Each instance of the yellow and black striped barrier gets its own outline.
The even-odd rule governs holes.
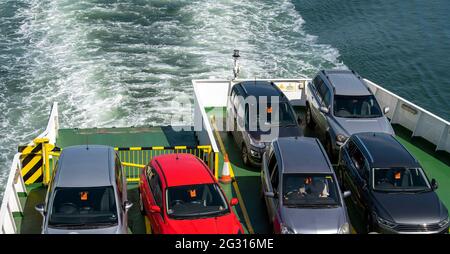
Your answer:
[[[201,146],[172,146],[166,147],[162,146],[144,147],[115,147],[114,150],[116,150],[125,172],[128,182],[139,182],[139,177],[140,169],[150,162],[153,157],[164,154],[183,153],[193,154],[203,160],[217,177],[218,167],[218,154],[213,152],[211,145],[203,145]],[[41,183],[48,184],[50,180],[52,167],[55,163],[55,157],[51,161],[49,156],[59,156],[61,149],[57,148],[53,144],[49,144],[48,138],[38,138],[33,141],[33,145],[19,146],[18,150],[21,154],[21,161],[22,165],[21,174],[24,180],[25,184]]]
[[[50,163],[50,155],[57,155],[59,154],[54,152],[55,146],[49,143],[49,138],[37,138],[33,140],[33,145],[19,146],[18,150],[21,154],[21,166],[22,164],[21,174],[26,185],[37,183],[41,183],[48,184],[50,177],[51,170]]]
[[[126,175],[128,182],[138,182],[139,180],[140,169],[146,165],[156,156],[165,154],[184,153],[192,154],[203,160],[213,172],[215,174],[218,167],[218,156],[212,151],[212,147],[209,145],[204,145],[200,146],[170,146],[166,147],[162,146],[142,147],[114,147],[118,154]]]

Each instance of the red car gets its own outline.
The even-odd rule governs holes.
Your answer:
[[[142,170],[139,187],[141,212],[149,219],[152,233],[163,234],[239,234],[244,232],[241,224],[231,207],[238,204],[238,200],[234,197],[229,204],[225,195],[208,167],[196,156],[189,154],[170,154],[154,157],[146,167]]]

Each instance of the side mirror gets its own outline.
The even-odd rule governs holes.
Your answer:
[[[387,114],[390,110],[390,108],[386,106],[386,107],[383,108],[384,115],[385,114]]]
[[[129,201],[125,201],[123,205],[126,212],[127,211],[133,206],[133,203]]]
[[[275,196],[276,196],[274,192],[264,192],[264,195],[269,198],[275,198]]]
[[[150,207],[150,212],[155,213],[160,213],[161,212],[161,208],[158,206],[154,205]]]
[[[325,114],[328,114],[329,113],[329,109],[327,107],[321,106],[320,109],[321,112]]]
[[[38,211],[43,217],[45,214],[45,205],[42,203],[40,203],[35,206],[35,210]]]
[[[239,202],[237,198],[232,198],[230,202],[230,206],[236,206],[238,203]]]
[[[346,198],[350,197],[351,195],[351,191],[344,191],[343,193],[343,197]]]
[[[432,179],[431,184],[432,189],[434,190],[438,189],[438,184],[436,180],[434,179]]]

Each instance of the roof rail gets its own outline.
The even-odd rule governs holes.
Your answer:
[[[323,73],[328,81],[330,85],[333,89],[333,94],[336,94],[336,89],[334,85],[329,78],[330,77],[326,74],[325,70],[322,70]]]

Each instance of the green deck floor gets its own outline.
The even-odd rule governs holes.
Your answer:
[[[439,152],[435,152],[435,146],[429,142],[419,137],[411,138],[411,132],[403,127],[402,126],[394,125],[394,129],[396,133],[396,138],[412,153],[422,166],[429,179],[435,178],[439,185],[438,189],[436,191],[438,195],[448,209],[450,209],[450,154],[441,151]]]
[[[177,145],[193,146],[197,146],[197,140],[194,133],[189,126],[189,131],[183,131],[179,132],[175,131],[169,126],[165,127],[142,127],[120,128],[102,128],[80,129],[60,129],[58,133],[57,146],[61,148],[74,145],[96,144],[117,147],[164,146],[179,146]]]
[[[122,147],[139,146],[174,146],[179,145],[196,146],[197,142],[194,131],[176,132],[169,127],[141,127],[139,128],[103,128],[81,129],[60,129],[57,142],[57,146],[62,148],[73,145],[90,144],[99,144]],[[266,209],[261,193],[260,170],[256,168],[248,168],[243,165],[240,154],[232,138],[224,132],[220,132],[220,136],[224,144],[225,149],[228,154],[236,179],[238,188],[241,194],[250,219],[251,225],[256,233],[270,233],[271,231],[268,220]],[[436,153],[432,144],[420,138],[411,138],[409,131],[400,126],[394,126],[398,139],[420,162],[430,179],[434,178],[439,182],[438,194],[447,207],[450,208],[450,155],[446,153]],[[45,194],[45,188],[39,185],[34,185],[28,187],[28,196],[20,198],[24,209],[23,214],[16,214],[15,219],[21,233],[39,233],[42,219],[40,215],[34,210],[34,206],[44,200]],[[129,215],[129,227],[131,233],[145,233],[145,224],[143,216],[139,213],[137,184],[129,184],[129,198],[134,204]],[[206,110],[210,116],[214,115],[217,123],[221,122],[226,114],[225,108],[207,108]],[[236,189],[232,184],[221,184],[229,200],[237,196]],[[234,208],[246,232],[249,232],[243,214],[242,203]],[[314,136],[314,131],[304,128],[305,136]],[[361,227],[360,223],[352,220],[355,229],[358,233]],[[296,112],[303,118],[303,108],[296,108]],[[219,169],[222,169],[223,161],[222,153],[220,157]],[[352,209],[350,205],[349,212],[351,219]]]

